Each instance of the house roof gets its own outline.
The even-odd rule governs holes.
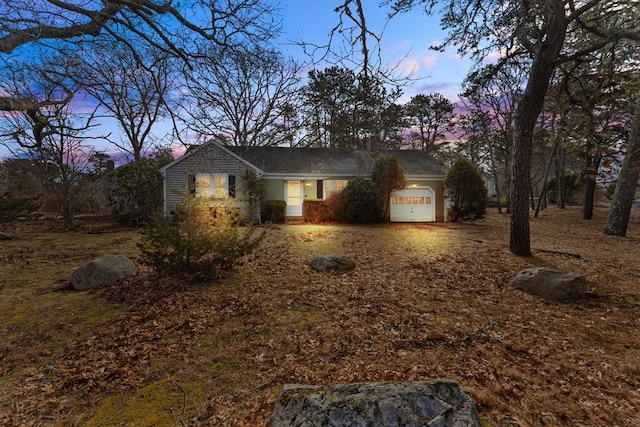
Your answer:
[[[171,163],[161,168],[162,172],[185,159],[198,153],[201,149],[212,145],[227,152],[249,166],[255,168],[260,175],[264,174],[274,177],[283,177],[290,176],[323,179],[330,177],[337,177],[370,176],[372,171],[375,158],[370,152],[363,150],[355,150],[343,148],[310,148],[225,146],[213,140],[189,151]],[[406,177],[410,179],[418,179],[422,177],[435,178],[440,178],[444,177],[444,171],[439,167],[423,152],[416,150],[389,150],[380,152],[380,154],[395,154],[403,168]]]
[[[224,147],[269,175],[339,176],[367,176],[371,174],[375,159],[368,151],[339,148],[303,148],[281,147]],[[421,151],[413,150],[391,150],[389,151],[381,151],[380,154],[393,154],[397,156],[406,176],[427,176],[432,177],[445,175],[443,170],[439,167]]]

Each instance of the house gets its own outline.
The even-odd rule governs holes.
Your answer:
[[[249,212],[249,205],[243,179],[247,169],[253,169],[264,181],[267,192],[266,200],[285,200],[287,217],[301,217],[304,200],[325,199],[335,192],[340,191],[355,177],[370,177],[375,158],[368,151],[360,150],[324,148],[254,147],[224,146],[215,141],[210,141],[189,151],[161,169],[164,179],[164,213],[170,216],[178,203],[186,197],[212,197],[239,207],[245,218],[256,218],[259,212]],[[403,168],[407,182],[407,187],[394,193],[391,198],[390,210],[391,221],[398,222],[444,221],[444,192],[443,188],[444,172],[422,152],[410,150],[394,150],[380,152],[397,156]]]

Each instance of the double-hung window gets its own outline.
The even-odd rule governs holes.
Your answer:
[[[205,173],[198,173],[196,176],[196,197],[229,198],[229,182],[228,175],[224,175]]]

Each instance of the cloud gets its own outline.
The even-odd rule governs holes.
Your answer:
[[[413,57],[406,57],[399,62],[397,68],[398,71],[405,75],[415,74],[415,73],[419,72],[420,68],[420,64],[419,64],[418,60]]]
[[[436,56],[430,55],[422,58],[422,62],[427,69],[433,68],[437,65],[438,59]]]

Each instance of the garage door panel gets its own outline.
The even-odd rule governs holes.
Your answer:
[[[435,221],[435,193],[429,188],[412,188],[397,191],[391,196],[390,215],[391,222],[422,222]]]

